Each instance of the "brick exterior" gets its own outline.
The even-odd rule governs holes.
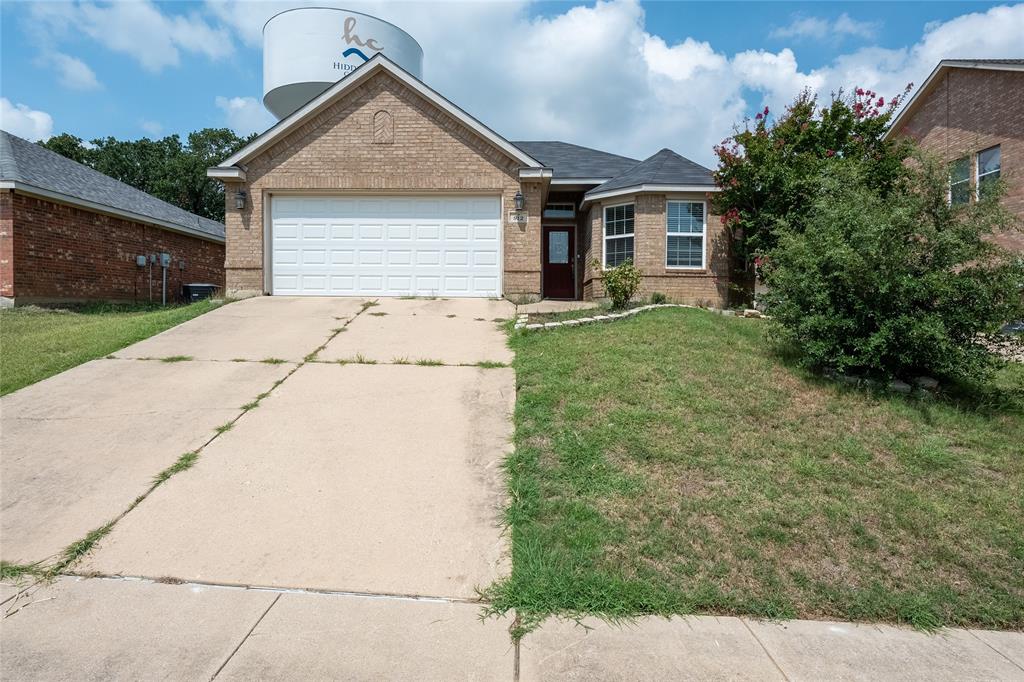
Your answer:
[[[976,176],[977,152],[999,145],[1001,149],[1001,177],[1008,190],[1002,202],[1024,222],[1024,72],[987,69],[948,68],[915,104],[915,108],[901,124],[896,134],[908,136],[918,141],[921,147],[948,162],[969,156],[972,164],[972,187]],[[999,236],[996,240],[1007,247],[1024,253],[1024,234],[1018,232]]]
[[[0,295],[22,302],[66,302],[79,300],[142,301],[149,299],[149,269],[136,266],[136,256],[164,252],[171,253],[172,265],[168,270],[168,300],[176,300],[182,283],[196,282],[224,284],[224,245],[147,224],[135,222],[9,190],[0,193]],[[153,266],[153,300],[160,301],[161,269]],[[178,267],[182,258],[186,269]]]
[[[264,261],[265,208],[268,197],[276,192],[393,193],[477,193],[503,196],[504,295],[513,298],[537,298],[540,293],[540,219],[544,190],[542,183],[519,183],[517,162],[386,72],[380,72],[351,90],[245,164],[246,182],[242,185],[249,197],[245,210],[237,211],[232,204],[240,183],[226,183],[227,291],[238,293],[265,293]],[[508,225],[506,215],[513,205],[513,196],[522,189],[529,218],[526,225]],[[390,115],[391,131],[383,145],[379,125],[382,111]]]
[[[642,194],[634,196],[619,197],[592,204],[583,230],[584,248],[584,268],[583,297],[588,300],[605,297],[600,268],[594,268],[592,262],[603,258],[603,208],[607,206],[631,202],[635,204],[634,237],[634,262],[644,275],[637,297],[644,300],[655,292],[663,293],[673,302],[726,307],[728,300],[729,268],[728,237],[718,216],[707,215],[706,270],[683,270],[671,269],[666,266],[666,200],[671,199],[699,201],[707,199],[703,194],[666,195],[662,194]]]
[[[14,247],[13,224],[13,190],[0,190],[0,297],[9,298],[14,298]]]

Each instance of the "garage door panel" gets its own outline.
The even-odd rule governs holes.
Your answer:
[[[294,295],[418,295],[495,296],[500,294],[500,198],[493,197],[273,197],[272,204],[271,247],[272,293]]]

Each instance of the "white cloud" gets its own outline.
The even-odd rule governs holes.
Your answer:
[[[160,122],[156,121],[143,119],[139,123],[140,128],[149,135],[155,138],[158,137],[162,134],[164,127]]]
[[[875,38],[880,27],[877,22],[858,21],[853,19],[847,14],[843,12],[836,20],[833,24],[833,31],[840,35],[847,35],[867,39],[871,39]]]
[[[879,25],[875,22],[857,21],[844,12],[834,21],[819,17],[794,16],[790,24],[773,29],[769,34],[770,37],[780,39],[806,39],[823,40],[827,38],[850,36],[871,39],[878,33]]]
[[[14,104],[5,97],[0,97],[0,128],[20,137],[33,141],[49,138],[52,134],[53,120],[49,113],[32,109],[26,105],[20,103]]]
[[[55,52],[43,60],[51,65],[56,69],[60,84],[70,89],[87,91],[101,89],[102,85],[98,81],[95,73],[88,65],[78,58],[59,52]]]
[[[247,135],[254,132],[262,132],[271,126],[275,121],[274,117],[265,109],[260,101],[253,97],[231,97],[217,96],[214,103],[224,113],[226,125],[240,135]]]
[[[746,115],[766,105],[779,112],[806,86],[825,96],[839,88],[870,87],[888,98],[911,81],[920,83],[943,57],[1019,57],[1019,41],[1024,32],[1024,4],[994,8],[923,27],[920,41],[897,50],[868,46],[851,50],[819,69],[802,68],[792,50],[751,50],[729,55],[708,42],[688,37],[672,44],[648,29],[643,8],[634,0],[604,0],[548,16],[532,16],[528,1],[495,3],[422,3],[344,2],[343,6],[388,20],[408,31],[424,48],[424,81],[509,139],[561,139],[643,159],[666,145],[704,165],[714,163],[712,148]],[[276,12],[305,3],[293,2],[250,3],[243,0],[208,0],[206,12],[231,29],[237,41],[259,48],[263,23]],[[253,92],[253,96],[217,99],[231,126],[242,132],[264,129],[270,121]],[[869,40],[877,26],[842,15],[834,21],[824,21],[825,36],[847,36]],[[802,30],[811,38],[822,28],[812,21]]]
[[[43,44],[57,44],[68,36],[83,34],[112,51],[124,54],[135,60],[144,68],[155,73],[169,66],[179,65],[182,51],[219,59],[234,53],[234,44],[229,29],[213,26],[196,11],[186,15],[166,14],[150,0],[134,0],[100,5],[91,3],[55,2],[32,3],[29,7],[31,30]]]

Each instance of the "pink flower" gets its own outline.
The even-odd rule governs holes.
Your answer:
[[[765,116],[767,116],[769,113],[769,108],[767,105],[764,109],[763,114]]]
[[[857,88],[856,91],[856,95],[861,96],[865,95],[864,94],[864,92],[863,88]]]
[[[761,120],[763,117],[764,116],[760,113],[758,113],[755,115],[755,119],[757,120]]]
[[[835,151],[830,149],[826,151],[826,155],[827,157],[831,157],[834,156],[835,152]]]
[[[879,97],[877,104],[878,107],[884,106],[884,99],[883,97]]]

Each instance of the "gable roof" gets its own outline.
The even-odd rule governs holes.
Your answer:
[[[712,175],[712,171],[680,155],[669,149],[665,148],[619,175],[588,191],[585,195],[587,201],[616,195],[644,191],[713,191],[717,189]]]
[[[1011,71],[1024,71],[1024,59],[945,59],[940,61],[927,78],[904,105],[892,121],[884,136],[885,140],[897,132],[906,120],[926,98],[925,96],[944,73],[954,68]]]
[[[601,180],[613,178],[639,163],[639,160],[569,143],[556,141],[513,141],[515,145],[553,170],[553,177],[560,179],[588,179]]]
[[[302,124],[304,120],[332,104],[344,94],[380,71],[387,72],[462,123],[510,157],[528,167],[535,168],[543,167],[541,163],[447,99],[379,52],[363,64],[270,128],[218,166],[207,170],[210,177],[231,177],[244,180],[244,169],[239,173],[231,167],[238,167]]]
[[[223,243],[225,232],[224,224],[191,213],[36,144],[0,129],[0,187],[14,189],[75,205],[91,210],[108,213]]]

